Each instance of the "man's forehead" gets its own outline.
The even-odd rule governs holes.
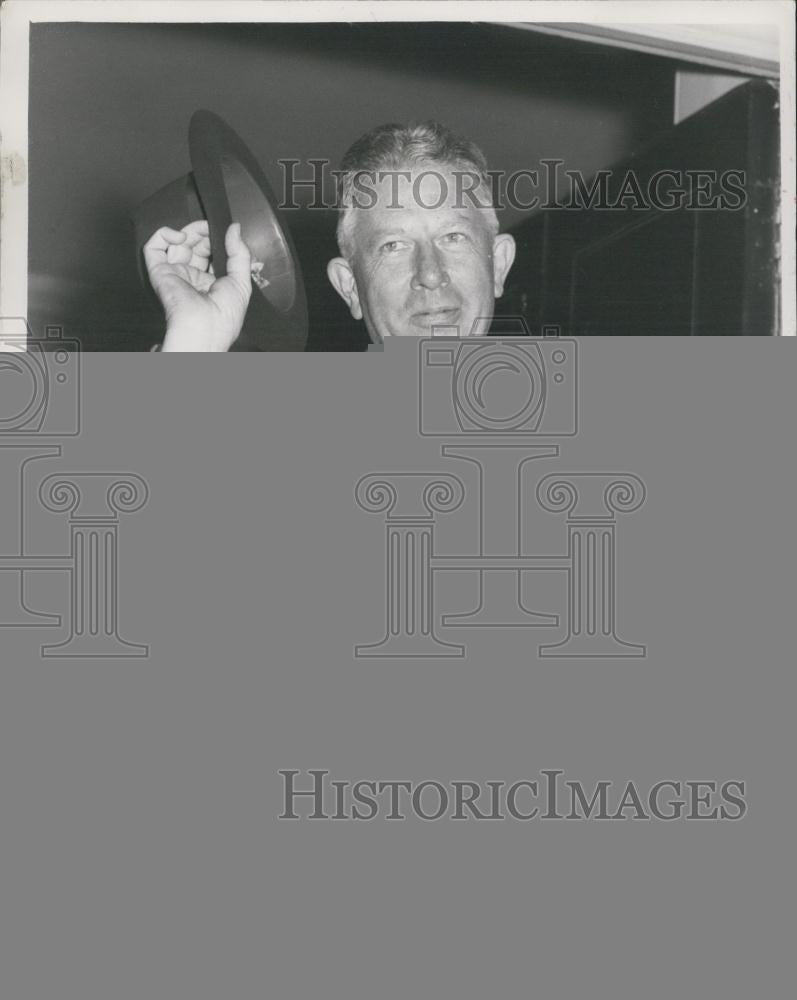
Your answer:
[[[363,190],[371,189],[373,193],[374,207],[394,210],[421,208],[435,210],[447,208],[466,212],[474,207],[474,200],[481,204],[484,197],[478,198],[475,192],[480,182],[479,175],[475,171],[431,163],[420,165],[378,170],[362,178]],[[368,198],[362,198],[359,207],[368,207]]]
[[[467,182],[464,189],[450,172],[440,171],[439,175],[417,171],[404,171],[404,176],[384,176],[376,181],[371,191],[355,199],[356,227],[371,240],[380,234],[414,230],[421,227],[425,232],[454,226],[480,230],[490,228],[490,209],[482,204],[483,198],[469,196]]]
[[[417,213],[413,212],[411,208],[398,206],[394,208],[386,206],[384,211],[380,211],[382,206],[376,206],[375,211],[361,210],[357,215],[362,219],[368,219],[371,224],[368,228],[374,232],[388,231],[397,232],[408,232],[414,225]],[[477,210],[455,209],[446,206],[439,208],[421,208],[421,220],[432,227],[456,225],[469,226],[478,225],[479,217]]]

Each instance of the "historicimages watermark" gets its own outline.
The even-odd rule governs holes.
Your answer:
[[[662,779],[648,785],[630,780],[600,779],[591,783],[567,777],[562,769],[542,769],[529,780],[396,780],[331,778],[328,769],[282,769],[282,807],[279,820],[441,820],[611,820],[740,820],[748,811],[745,780],[687,779]]]

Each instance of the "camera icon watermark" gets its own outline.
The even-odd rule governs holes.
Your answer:
[[[460,343],[445,342],[437,338],[421,342],[419,378],[419,433],[423,436],[446,437],[465,434],[478,436],[529,435],[544,437],[570,436],[576,434],[578,418],[578,346],[576,340],[549,333],[540,338],[466,338]]]
[[[361,509],[385,515],[386,534],[386,631],[382,641],[355,646],[355,657],[420,657],[465,656],[465,644],[448,639],[447,629],[560,629],[557,640],[537,644],[539,657],[645,657],[647,647],[620,638],[618,612],[618,518],[640,508],[647,494],[640,477],[622,471],[549,473],[544,467],[535,487],[528,484],[530,471],[555,458],[579,429],[579,373],[577,340],[559,336],[559,327],[545,328],[543,337],[532,337],[521,317],[504,317],[504,325],[520,322],[525,333],[517,337],[434,337],[419,341],[417,432],[422,439],[440,439],[440,457],[476,467],[476,486],[468,490],[463,479],[446,472],[379,472],[364,476],[357,485],[356,500]],[[471,574],[478,586],[475,608],[438,615],[435,604],[436,580],[450,572]],[[463,505],[475,507],[475,530],[469,544],[454,552],[439,551],[436,538],[436,517],[449,515]],[[535,537],[528,524],[551,513],[564,515],[562,549],[549,555],[528,551],[524,540]],[[532,609],[524,599],[524,588],[532,574],[548,583],[553,572],[565,580],[565,607]],[[457,504],[435,506],[427,501],[442,482],[458,497]]]
[[[24,318],[0,318],[0,572],[0,628],[67,629],[64,640],[41,645],[41,656],[86,658],[147,657],[148,645],[128,642],[119,636],[119,530],[121,515],[133,513],[146,503],[149,491],[144,479],[132,473],[59,471],[44,478],[37,489],[30,489],[42,462],[61,458],[64,444],[82,433],[82,357],[78,340],[64,336],[61,326],[48,326],[43,337],[35,337]],[[29,520],[35,508],[50,514],[68,515],[68,537],[63,550],[44,554],[31,544]],[[45,574],[66,583],[66,615],[33,609],[29,595],[32,578]]]
[[[24,318],[0,318],[0,374],[3,380],[0,395],[0,436],[12,436],[21,438],[46,437],[62,438],[79,435],[81,427],[81,358],[79,341],[64,337],[62,327],[48,325],[44,338],[34,338]]]

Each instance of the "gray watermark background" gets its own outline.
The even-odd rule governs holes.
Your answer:
[[[645,482],[646,502],[617,529],[618,634],[645,645],[645,658],[540,658],[539,643],[563,637],[554,629],[444,627],[441,618],[465,613],[475,582],[448,570],[436,583],[440,636],[467,648],[456,658],[357,658],[353,647],[384,634],[385,525],[356,506],[353,485],[371,471],[456,472],[469,495],[478,487],[478,468],[442,459],[440,442],[418,434],[418,342],[393,340],[382,354],[230,356],[83,355],[83,427],[54,466],[37,472],[132,470],[147,484],[150,499],[119,528],[119,611],[123,637],[148,646],[146,659],[43,659],[40,647],[63,636],[57,629],[7,629],[0,633],[0,848],[2,992],[16,1000],[258,997],[434,998],[736,998],[789,996],[794,920],[794,658],[797,583],[795,346],[790,340],[589,339],[580,342],[579,431],[555,458],[530,461],[520,489],[531,506],[537,482],[550,472],[628,470]],[[279,767],[419,781],[435,776],[514,781],[553,766],[593,783],[607,777],[648,785],[666,776],[744,779],[749,812],[736,823],[279,823],[284,799]],[[459,553],[478,534],[474,506],[465,503],[436,526],[438,551]],[[563,549],[561,518],[535,511],[527,525],[526,552],[557,554]],[[528,579],[527,606],[560,615],[568,600],[564,581]],[[29,550],[65,552],[62,521],[34,509]],[[25,599],[52,614],[61,585]]]

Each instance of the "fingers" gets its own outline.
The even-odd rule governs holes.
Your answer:
[[[209,260],[211,256],[211,247],[209,235],[209,222],[203,219],[192,222],[182,228],[182,232],[186,234],[186,241],[166,254],[169,261],[175,263],[184,263],[203,271],[208,270]],[[190,256],[185,250],[191,251]]]
[[[157,230],[143,248],[144,259],[150,274],[155,266],[162,264],[186,265],[201,271],[214,274],[211,258],[211,249],[208,220],[194,220],[179,231],[165,226]],[[241,236],[240,224],[232,224],[226,233],[225,242],[228,258],[227,271],[239,287],[248,294],[251,280],[251,255]]]
[[[207,270],[211,253],[210,243],[207,238],[195,237],[198,241],[195,245],[191,245],[191,237],[182,245],[171,245],[166,252],[166,261],[171,264],[185,264],[203,270]]]
[[[185,241],[176,248],[178,249],[189,248],[196,254],[209,257],[211,252],[211,246],[207,224],[208,223],[204,223],[204,232],[192,230],[188,226],[182,231],[187,234]]]
[[[154,233],[143,249],[144,258],[149,272],[154,267],[163,263],[188,265],[202,271],[208,270],[211,253],[208,224],[206,220],[199,220],[188,225],[180,231],[167,227],[162,227]]]
[[[163,254],[168,252],[170,248],[185,246],[190,248],[207,247],[207,254],[199,252],[203,255],[210,256],[209,228],[207,220],[198,220],[187,225],[181,230],[176,230],[170,227],[161,227],[152,235],[143,248],[145,255]]]
[[[171,245],[167,251],[167,259],[168,263],[185,264],[206,271],[211,253],[211,246],[209,236],[209,226],[207,220],[199,220],[184,227],[182,231],[185,235],[183,243]]]
[[[171,245],[179,245],[186,239],[187,235],[185,232],[173,229],[169,227],[161,227],[156,231],[145,245],[145,249],[150,249],[158,251],[164,251]]]
[[[169,248],[173,246],[178,246],[184,242],[187,234],[167,227],[160,227],[150,238],[143,248],[143,254],[147,268],[151,271],[153,267],[166,261]]]
[[[239,223],[234,223],[228,228],[225,238],[225,246],[228,258],[227,265],[227,273],[248,296],[251,290],[251,254],[241,235],[241,227]]]
[[[209,236],[209,224],[207,220],[202,219],[194,221],[183,227],[183,232],[190,235],[196,234],[200,236]]]

